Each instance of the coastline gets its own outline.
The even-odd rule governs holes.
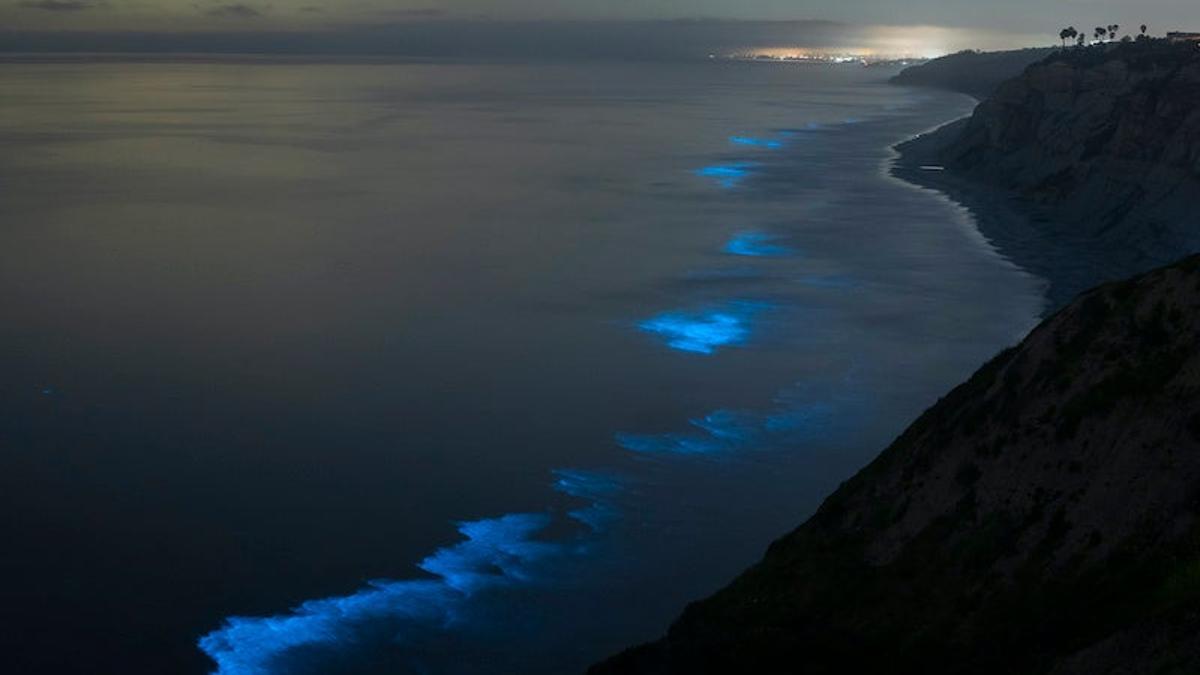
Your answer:
[[[941,153],[971,118],[967,115],[912,137],[892,147],[897,156],[890,167],[891,175],[916,187],[938,192],[969,212],[981,234],[1004,258],[1045,282],[1047,304],[1043,312],[1044,317],[1063,307],[1083,292],[1102,283],[1128,277],[1168,262],[1150,258],[1135,248],[1102,238],[1076,232],[1071,226],[1056,219],[1049,209],[1031,203],[1006,189],[994,187],[943,168]]]
[[[1077,458],[1079,448],[1104,446],[1117,435],[1106,430],[1092,434],[1103,443],[1072,444],[1084,416],[1112,425],[1109,408],[1079,413],[1078,406],[1112,406],[1112,401],[1163,391],[1161,384],[1183,369],[1161,368],[1164,380],[1129,387],[1127,379],[1096,376],[1122,357],[1146,360],[1119,372],[1136,373],[1174,352],[1158,347],[1149,350],[1128,299],[1136,290],[1158,283],[1160,289],[1142,294],[1141,307],[1179,307],[1159,294],[1191,287],[1168,279],[1172,274],[1194,273],[1195,259],[1179,263],[1154,228],[1090,229],[1064,207],[1038,204],[982,174],[953,170],[958,156],[948,151],[974,117],[972,112],[888,146],[894,155],[884,168],[885,174],[918,190],[932,193],[962,209],[995,254],[1041,282],[1041,321],[1031,334],[993,359],[917,419],[877,459],[835,491],[812,518],[771,545],[764,559],[712,596],[692,603],[662,638],[614,656],[589,670],[593,675],[706,671],[778,670],[825,642],[830,644],[823,666],[845,667],[873,629],[881,629],[880,644],[888,646],[895,610],[884,610],[876,623],[870,613],[913,591],[913,579],[944,553],[948,572],[975,568],[977,552],[999,540],[992,520],[976,518],[978,494],[995,495],[1018,467],[1054,487],[1038,491],[1031,514],[1008,515],[1012,499],[1000,501],[994,512],[1032,532],[1043,522],[1042,494],[1062,499],[1062,462],[1040,461],[1034,453],[1054,452]],[[914,645],[943,647],[952,641],[929,640],[929,634],[963,618],[962,606],[977,607],[983,584],[968,580],[963,597],[945,605],[946,622],[930,621],[896,644],[895,655],[912,655]],[[877,594],[856,596],[861,604],[840,616],[841,599],[832,602],[823,589],[847,583],[848,571],[866,561],[863,578],[884,577]],[[1075,653],[1080,645],[1067,643],[1056,672],[1084,672],[1093,665],[1096,652],[1112,657],[1104,631],[1096,631],[1096,645]],[[1097,315],[1110,322],[1115,341],[1135,348],[1094,348]],[[895,527],[913,515],[913,502],[925,508],[939,499],[944,505],[936,519],[923,512],[924,526]],[[1033,566],[1043,565],[1044,549],[1063,544],[1052,522],[1043,541],[1030,549]],[[1006,569],[1015,545],[1005,541],[986,553],[995,569]],[[1100,454],[1076,463],[1073,475],[1110,464],[1111,456]],[[1057,392],[1035,405],[1014,393],[1023,379],[1027,393]],[[901,562],[895,548],[881,555],[879,551],[907,537],[912,556]],[[1111,492],[1100,504],[1128,497],[1114,481],[1095,481]],[[945,577],[930,574],[925,597],[937,597]],[[938,470],[930,470],[933,456],[959,445]],[[1046,593],[1038,590],[1025,600],[1035,616]],[[997,627],[1010,625],[1006,601],[1000,598]],[[1028,418],[1029,431],[1002,435],[1022,417]],[[1035,438],[1024,453],[1009,448],[1025,437]],[[890,489],[894,491],[895,510],[879,506]],[[1070,384],[1087,380],[1082,393],[1064,394]],[[993,482],[991,492],[975,491],[981,477]],[[954,476],[956,496],[946,498],[948,476]],[[1146,450],[1129,444],[1130,455],[1138,462]],[[1144,409],[1156,413],[1170,407],[1156,401]],[[1019,400],[1029,415],[1008,413]],[[979,433],[988,419],[1000,433]],[[1097,364],[1078,368],[1081,352]],[[978,399],[974,413],[964,413],[966,401]],[[1147,423],[1156,435],[1171,424]],[[861,662],[873,666],[890,665],[867,656]],[[1118,569],[1125,561],[1115,556],[1105,563]],[[937,89],[980,98],[952,86]],[[1053,422],[1052,435],[1032,431]],[[1060,509],[1058,518],[1078,497],[1076,492]],[[955,558],[965,550],[972,559],[968,565]],[[1037,380],[1063,377],[1050,388]],[[996,635],[1004,630],[983,629],[975,635]],[[935,550],[929,542],[939,538],[947,545]],[[1062,519],[1062,523],[1083,522],[1083,516]],[[811,626],[813,614],[821,616],[820,628]],[[1187,315],[1172,308],[1177,324]],[[953,527],[962,528],[963,536],[946,534]],[[874,539],[865,534],[875,528],[882,534]],[[977,647],[979,654],[990,660],[986,647]],[[1146,654],[1126,659],[1147,662]],[[1179,326],[1161,334],[1179,335]],[[979,439],[994,438],[991,449]],[[994,463],[995,471],[976,465]],[[1022,487],[1035,481],[1012,481]]]
[[[1159,291],[1190,288],[1190,283],[1170,281],[1170,274],[1195,273],[1194,259],[1141,277],[1135,273],[1158,264],[1134,246],[1122,246],[1120,238],[1073,231],[1049,212],[1013,193],[944,169],[946,142],[954,139],[971,115],[953,120],[890,146],[893,155],[884,172],[917,190],[935,193],[964,211],[996,254],[1044,283],[1042,316],[1049,318],[1013,347],[1000,353],[912,422],[879,456],[830,495],[812,518],[771,544],[764,558],[715,594],[689,605],[662,638],[630,648],[592,667],[590,675],[635,675],[647,673],[785,671],[800,655],[812,657],[818,669],[856,668],[868,671],[899,663],[899,670],[916,672],[930,656],[951,663],[946,672],[974,667],[996,657],[955,637],[930,639],[931,625],[939,631],[960,620],[974,629],[961,635],[1005,635],[1013,646],[1034,641],[1004,630],[1014,624],[1003,593],[990,587],[1015,554],[1016,544],[996,533],[1010,523],[1031,534],[1011,541],[1035,542],[1025,545],[1031,571],[1047,560],[1045,550],[1071,552],[1082,541],[1051,533],[1057,524],[1042,517],[1044,494],[1061,501],[1058,520],[1083,523],[1084,517],[1061,518],[1069,507],[1084,515],[1096,505],[1072,506],[1079,499],[1061,490],[1064,461],[1043,461],[1034,453],[1078,457],[1079,448],[1107,448],[1107,443],[1071,442],[1086,424],[1098,428],[1092,439],[1114,438],[1106,425],[1121,427],[1125,421],[1106,414],[1084,413],[1085,424],[1067,408],[1082,395],[1063,393],[1068,385],[1041,383],[1071,372],[1058,382],[1086,381],[1100,391],[1113,377],[1095,375],[1117,369],[1115,351],[1077,345],[1094,339],[1095,313],[1100,312],[1120,345],[1135,337],[1144,345],[1139,321],[1128,321],[1129,304],[1116,305],[1105,296],[1129,298],[1131,293],[1141,292],[1140,307],[1165,307]],[[1038,664],[1040,659],[1060,659],[1054,673],[1088,672],[1098,652],[1110,659],[1104,630],[1092,630],[1085,649],[1065,640],[1046,649],[1046,655],[1013,657],[1013,664]],[[1058,613],[1055,576],[1041,588],[1013,588],[1026,616]],[[1012,498],[996,499],[999,489],[1038,483],[1034,504],[1025,514]],[[1068,476],[1115,464],[1105,450],[1096,450]],[[1068,599],[1065,626],[1086,625],[1087,603]],[[871,589],[845,602],[825,589],[860,582]],[[962,608],[991,592],[995,604],[964,618]],[[1124,495],[1117,480],[1095,481],[1106,492],[1102,504]],[[1126,349],[1123,352],[1156,364],[1162,351]],[[910,596],[935,598],[914,611],[905,606]],[[873,642],[892,654],[878,658],[860,646]],[[1017,420],[1027,426],[1008,436],[999,435]],[[1115,555],[1102,563],[1122,571],[1123,559]],[[989,518],[978,518],[974,509],[987,503]],[[1156,414],[1168,408],[1159,401],[1145,406]],[[1145,654],[1123,655],[1128,662],[1147,661]],[[1132,282],[1102,286],[1107,280],[1135,277]],[[1140,459],[1144,450],[1130,444],[1130,455]],[[1162,385],[1139,385],[1138,396]],[[1011,481],[1014,469],[1032,479]],[[1077,366],[1081,353],[1096,365]],[[1050,633],[1038,627],[1028,632],[1037,638]],[[983,559],[991,567],[986,574],[978,573]],[[1106,608],[1116,618],[1127,608]],[[1147,423],[1156,432],[1171,425]],[[995,672],[1034,672],[1030,667]],[[1145,292],[1149,279],[1160,288]],[[1007,411],[1021,404],[1023,411],[1014,415]],[[995,438],[992,449],[979,440]],[[1082,292],[1101,286],[1072,304]],[[945,586],[954,597],[939,597]],[[987,492],[974,485],[987,480]],[[1129,398],[1129,394],[1108,394],[1112,398]],[[1107,529],[1103,536],[1123,539]]]

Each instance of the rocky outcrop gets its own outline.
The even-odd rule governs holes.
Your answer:
[[[1092,290],[1046,321],[1018,346],[1001,354],[929,410],[872,463],[833,494],[809,521],[771,546],[764,559],[715,596],[690,606],[660,641],[630,650],[592,669],[593,675],[743,673],[1077,674],[1200,673],[1200,277],[1200,255],[1144,276]],[[1045,78],[1062,78],[1060,67],[1047,63]]]
[[[1131,43],[1061,50],[998,87],[993,95],[979,105],[971,119],[940,152],[941,162],[951,171],[972,180],[1005,189],[1047,210],[1049,217],[1082,233],[1140,250],[1147,260],[1161,264],[1186,252],[1200,250],[1200,210],[1195,206],[1200,193],[1200,50],[1194,45],[1147,39]]]
[[[1043,59],[1055,50],[1046,48],[1027,49],[995,52],[984,52],[969,50],[933,59],[925,63],[907,68],[891,79],[892,84],[934,87],[956,91],[980,98],[988,96],[1002,83],[1020,74],[1026,67]]]

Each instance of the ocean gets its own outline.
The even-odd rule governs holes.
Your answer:
[[[665,63],[309,63],[198,59],[155,62],[0,63],[0,482],[0,644],[12,673],[523,673],[572,673],[628,645],[658,637],[686,603],[719,588],[814,511],[824,496],[878,454],[917,414],[1034,325],[1045,305],[1045,283],[998,255],[961,206],[890,176],[891,145],[969,112],[973,101],[957,94],[888,86],[893,68],[720,61]]]

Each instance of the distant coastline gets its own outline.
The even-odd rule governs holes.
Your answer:
[[[1046,281],[1047,315],[1064,306],[1081,293],[1101,282],[1132,275],[1145,267],[1143,258],[1126,247],[1107,246],[1080,236],[1070,236],[1061,225],[1054,223],[1052,214],[1002,188],[969,179],[942,166],[940,152],[961,133],[970,119],[969,115],[951,121],[932,131],[919,134],[893,147],[897,155],[890,169],[891,175],[920,188],[937,191],[970,212],[981,234],[1005,257],[1023,269]]]
[[[1075,675],[1103,672],[1200,672],[1200,619],[1194,557],[1200,534],[1194,497],[1200,420],[1195,398],[1198,256],[1187,256],[1200,247],[1187,199],[1198,194],[1196,82],[1200,82],[1200,51],[1147,37],[1060,51],[1002,81],[961,87],[956,67],[937,71],[954,76],[939,86],[984,99],[972,114],[895,145],[891,176],[942,194],[970,211],[981,233],[1010,261],[1048,281],[1051,315],[1015,347],[1003,351],[923,414],[876,459],[828,498],[812,518],[771,545],[763,559],[714,595],[689,605],[662,638],[615,655],[589,670],[590,675],[650,675],[761,672],[1033,673]]]
[[[900,143],[894,149],[899,155],[892,167],[892,175],[917,186],[938,191],[970,211],[983,235],[1008,259],[1047,282],[1048,311],[1058,309],[1092,286],[1147,271],[1192,251],[1179,230],[1179,214],[1167,212],[1165,223],[1115,222],[1126,220],[1124,212],[1097,209],[1092,218],[1115,217],[1114,225],[1081,226],[1075,194],[1103,192],[1101,187],[1080,183],[1077,187],[1017,189],[1021,179],[1005,179],[1006,175],[1036,174],[1042,170],[1033,152],[1022,147],[1039,143],[1029,138],[1005,141],[1008,145],[985,157],[982,149],[984,129],[1020,128],[1049,122],[1014,119],[1021,115],[1068,115],[1067,111],[1026,111],[1025,90],[1045,85],[1048,69],[1073,69],[1079,77],[1083,70],[1108,67],[1127,68],[1126,61],[1137,63],[1149,51],[1170,51],[1161,41],[1147,40],[1140,43],[1109,45],[1078,49],[1033,49],[993,53],[963,52],[907,69],[891,80],[895,85],[932,87],[967,94],[981,104],[974,113]],[[1139,163],[1092,146],[1111,145],[1110,138],[1123,122],[1118,119],[1103,119],[1103,133],[1095,138],[1068,140],[1082,149],[1069,151],[1079,158],[1095,152],[1098,169],[1112,173],[1114,165],[1149,182],[1161,164],[1154,157]],[[1107,101],[1129,96],[1120,78],[1100,86],[1094,94]],[[1078,102],[1069,114],[1090,114]],[[1150,55],[1154,58],[1180,58],[1173,53]],[[971,125],[982,109],[988,118]],[[1076,84],[1050,84],[1073,91]],[[1047,183],[1058,178],[1050,176],[1040,179]]]
[[[1018,75],[1027,67],[1045,58],[1057,49],[1041,47],[992,52],[967,50],[937,58],[906,68],[890,80],[893,84],[943,89],[969,95],[979,100],[986,98],[1002,83]]]

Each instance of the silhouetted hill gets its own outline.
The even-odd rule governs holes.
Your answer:
[[[923,64],[907,68],[891,79],[892,83],[904,85],[937,87],[968,94],[981,99],[990,94],[1002,83],[1020,74],[1026,67],[1043,59],[1056,50],[1052,48],[1030,48],[1019,50],[995,52],[964,51],[931,60]]]
[[[771,546],[763,560],[711,598],[691,605],[662,640],[628,651],[590,670],[593,675],[793,673],[1031,674],[1076,675],[1200,673],[1200,351],[1200,256],[1140,277],[1094,289],[1039,326],[1017,347],[1003,352],[929,410],[872,463],[833,494],[809,521]]]

